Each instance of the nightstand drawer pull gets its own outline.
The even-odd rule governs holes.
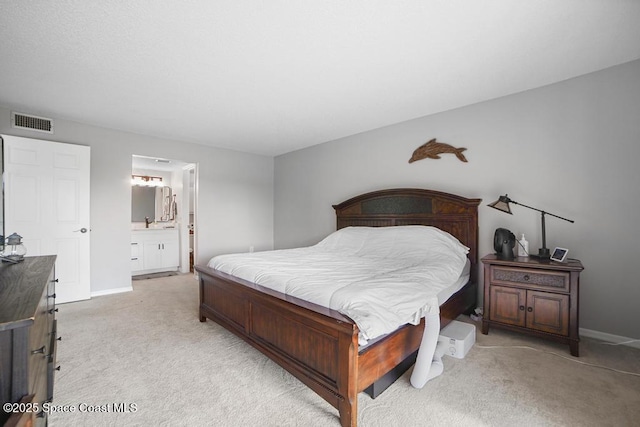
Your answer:
[[[524,275],[524,279],[525,281],[529,281],[530,277],[529,275]]]
[[[524,311],[525,307],[522,305],[520,305],[519,308],[520,311]]]
[[[532,312],[533,310],[533,308],[532,307],[528,307],[527,310],[528,312]]]

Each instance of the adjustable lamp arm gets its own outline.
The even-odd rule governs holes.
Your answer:
[[[509,203],[512,203],[518,205],[537,211],[541,213],[542,237],[542,246],[539,250],[539,257],[543,259],[548,259],[550,255],[549,250],[546,246],[546,231],[545,216],[548,215],[573,223],[574,221],[542,210],[537,208],[526,205],[515,201],[511,199],[505,194],[504,196],[500,196],[498,201],[488,205],[489,206],[501,211],[511,214]]]
[[[524,204],[514,201],[511,199],[509,199],[509,202],[518,205],[537,211],[542,213],[543,217],[545,215],[549,215],[569,222],[574,224],[575,221],[544,211]]]

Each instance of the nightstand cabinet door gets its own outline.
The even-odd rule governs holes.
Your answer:
[[[569,335],[569,295],[558,294],[536,291],[527,291],[527,308],[526,327],[532,329],[567,336]]]
[[[523,327],[526,325],[525,307],[527,299],[526,294],[526,290],[515,288],[499,286],[491,286],[490,291],[491,295],[490,302],[490,309],[489,316],[492,321],[500,322]]]

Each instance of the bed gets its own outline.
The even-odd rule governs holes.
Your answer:
[[[338,410],[341,426],[353,426],[357,425],[357,394],[363,390],[375,398],[414,363],[425,327],[424,320],[417,325],[405,325],[363,348],[359,346],[359,329],[353,320],[335,310],[276,291],[206,266],[195,266],[199,276],[200,302],[199,313],[201,322],[211,319],[242,338],[292,374]],[[367,193],[333,206],[336,213],[338,230],[348,227],[380,227],[414,225],[426,225],[436,227],[454,236],[469,249],[470,273],[469,282],[440,306],[440,322],[442,327],[462,313],[475,308],[477,293],[478,230],[477,208],[480,200],[424,189],[389,189]]]

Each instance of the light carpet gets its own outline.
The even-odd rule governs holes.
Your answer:
[[[132,292],[98,297],[87,301],[60,305],[58,316],[59,344],[57,358],[61,369],[56,375],[53,406],[60,411],[64,405],[75,412],[56,412],[49,414],[52,427],[83,426],[339,426],[338,411],[284,370],[247,344],[212,321],[198,322],[198,283],[190,274],[134,282]],[[445,372],[418,391],[409,384],[409,371],[375,400],[362,393],[358,396],[358,426],[378,426],[631,426],[640,423],[640,377],[580,364],[575,361],[597,364],[625,371],[640,372],[640,349],[623,346],[608,346],[597,340],[583,339],[580,346],[581,358],[572,358],[566,346],[495,329],[483,336],[478,323],[476,344],[463,360],[444,356]],[[524,345],[559,355],[512,347]],[[484,348],[480,346],[507,346],[511,348]],[[469,318],[462,316],[459,320],[473,323]]]

